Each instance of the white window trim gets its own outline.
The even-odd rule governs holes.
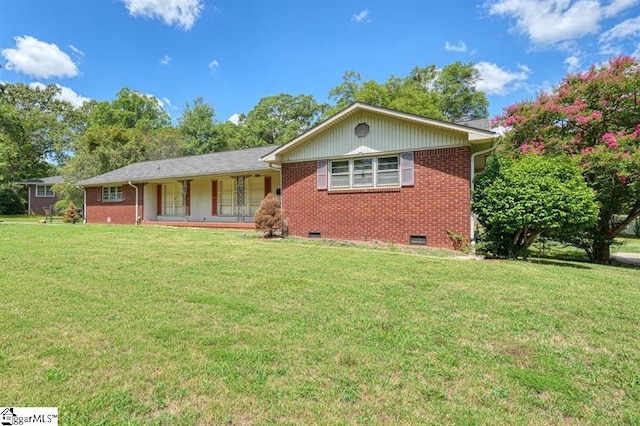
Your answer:
[[[391,154],[389,155],[383,155],[362,157],[350,158],[341,158],[329,160],[329,163],[327,168],[328,182],[328,190],[351,190],[378,188],[392,188],[401,187],[400,164],[400,154]],[[372,158],[372,185],[354,185],[354,161],[357,160],[367,159]],[[378,158],[388,158],[390,157],[396,157],[397,161],[397,169],[395,170],[397,174],[397,182],[392,184],[380,184],[378,181],[379,173],[390,173],[394,170],[378,170]],[[339,162],[348,161],[349,169],[349,186],[333,186],[332,181],[333,174],[332,171],[332,162]],[[338,175],[341,176],[345,176],[345,172]]]
[[[55,193],[53,192],[52,185],[36,185],[35,192],[35,196],[38,198],[50,198],[55,197]],[[40,187],[44,188],[44,195],[39,195],[38,192],[38,188],[40,188]],[[50,188],[50,195],[47,194],[47,189],[45,188]]]
[[[104,187],[104,185],[101,189],[102,193],[102,202],[122,202],[123,200],[123,190],[122,186],[112,186]],[[115,189],[116,199],[111,199],[110,200],[108,196],[106,200],[105,198],[105,189],[108,189],[108,193],[111,194],[112,190]]]

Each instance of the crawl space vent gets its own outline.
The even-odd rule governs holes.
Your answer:
[[[410,244],[413,245],[427,245],[427,239],[426,235],[411,235],[410,238]]]
[[[359,123],[355,128],[355,135],[360,138],[367,136],[369,134],[370,128],[368,124],[364,123]]]
[[[321,237],[321,233],[319,232],[309,232],[308,236],[310,240],[311,239],[320,239]]]

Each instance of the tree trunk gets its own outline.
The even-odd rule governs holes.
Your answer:
[[[606,241],[601,241],[595,243],[593,247],[593,262],[601,264],[610,264],[611,260],[610,243]]]

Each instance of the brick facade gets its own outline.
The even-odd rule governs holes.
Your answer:
[[[102,202],[102,187],[92,187],[86,188],[86,197],[85,216],[88,223],[101,223],[106,224],[108,218],[111,218],[110,224],[135,224],[136,217],[135,212],[135,207],[136,189],[128,185],[123,185],[123,200],[115,202]],[[143,185],[138,185],[139,190],[138,211],[138,217],[143,218]]]
[[[400,244],[408,244],[411,235],[427,235],[427,246],[452,248],[452,243],[447,234],[447,229],[468,237],[470,214],[470,167],[471,151],[469,147],[459,147],[417,151],[414,154],[414,185],[410,187],[348,190],[318,190],[316,186],[316,161],[282,164],[282,204],[290,235],[306,237],[312,232],[321,232],[321,237],[349,240],[368,240],[387,241]]]
[[[36,197],[36,185],[30,185],[28,190],[29,192],[28,196],[30,197],[29,204],[30,214],[41,215],[45,215],[45,209],[47,209],[47,213],[50,207],[55,205],[55,203],[59,200],[57,196],[51,197]]]

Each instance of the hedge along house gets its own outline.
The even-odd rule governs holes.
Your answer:
[[[486,157],[495,146],[498,135],[487,128],[470,127],[481,123],[477,120],[466,125],[440,121],[363,104],[356,103],[263,157],[263,161],[282,169],[282,205],[289,233],[296,236],[360,240],[374,240],[404,244],[421,244],[448,248],[452,246],[447,230],[473,240],[474,221],[471,212],[471,187],[474,174],[484,169]]]
[[[32,215],[43,215],[50,214],[52,208],[59,199],[53,191],[53,185],[58,184],[63,182],[63,176],[51,176],[53,177],[37,178],[31,179],[19,183],[26,186],[27,189],[28,213]]]
[[[246,228],[253,227],[253,215],[268,192],[279,193],[281,174],[267,163],[258,160],[273,150],[272,146],[185,157],[136,163],[78,182],[78,186],[84,189],[85,222],[92,223],[133,224],[134,223]]]

